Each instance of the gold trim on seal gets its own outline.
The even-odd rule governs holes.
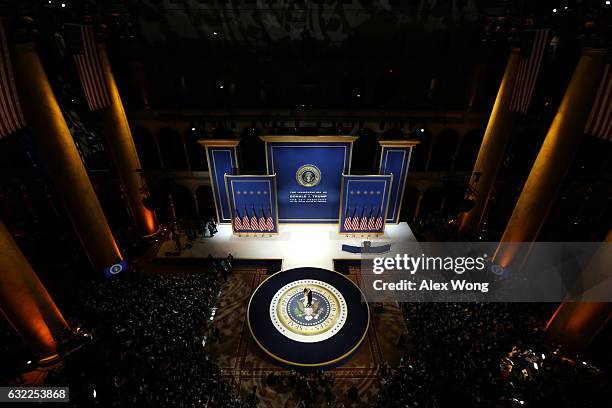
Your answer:
[[[307,188],[316,186],[320,183],[321,179],[321,173],[319,169],[315,165],[309,164],[305,164],[298,168],[296,172],[296,180],[299,185],[303,187],[307,187]],[[309,181],[303,179],[303,175],[307,172],[313,173],[313,179]]]
[[[353,353],[361,345],[367,334],[369,329],[371,317],[369,306],[365,297],[365,295],[361,290],[357,284],[343,274],[334,270],[324,269],[327,271],[336,273],[346,279],[357,288],[361,295],[366,306],[367,314],[367,324],[362,336],[353,348],[352,348],[346,353],[341,356],[329,361],[313,364],[298,363],[287,360],[277,356],[268,350],[258,341],[256,336],[254,335],[249,317],[252,300],[258,289],[269,279],[280,273],[282,273],[292,270],[288,270],[280,271],[273,274],[264,279],[253,292],[249,300],[246,319],[249,330],[253,339],[260,348],[268,355],[274,359],[282,363],[301,367],[318,367],[333,364],[344,359]]]
[[[332,298],[335,304],[336,309],[336,313],[333,317],[331,322],[325,327],[321,329],[307,332],[297,330],[285,324],[282,314],[283,311],[281,306],[283,305],[284,301],[287,297],[294,296],[291,292],[292,288],[288,289],[279,299],[277,303],[276,315],[282,325],[288,330],[296,334],[304,336],[310,336],[320,334],[329,330],[335,325],[341,313],[340,306],[340,302],[332,292],[321,286],[316,284],[313,284],[308,287],[315,288],[318,293],[327,298]],[[325,296],[326,293],[330,296]]]

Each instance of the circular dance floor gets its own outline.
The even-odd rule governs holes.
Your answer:
[[[288,366],[322,368],[341,364],[357,349],[365,337],[369,325],[370,313],[367,304],[362,301],[362,293],[355,283],[342,274],[321,268],[303,267],[288,270],[274,274],[261,283],[254,292],[249,303],[247,314],[249,328],[253,337],[262,350],[278,362]],[[305,288],[310,289],[312,295],[311,299],[303,293]]]

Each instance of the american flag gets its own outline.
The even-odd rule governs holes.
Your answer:
[[[361,230],[367,230],[368,223],[368,219],[366,215],[365,214],[365,208],[363,208],[362,211],[360,223],[359,228]]]
[[[345,231],[349,231],[352,230],[352,222],[350,214],[350,208],[348,208],[346,212],[346,215],[344,221],[344,229]]]
[[[240,231],[244,228],[243,227],[240,215],[237,209],[235,209],[234,218],[234,228],[236,231]]]
[[[266,219],[265,214],[263,208],[260,208],[261,217],[259,219],[259,229],[262,231],[266,231],[267,229]]]
[[[606,64],[604,70],[590,115],[585,128],[585,133],[594,136],[610,141],[612,141],[612,69],[611,64]]]
[[[529,30],[524,32],[520,52],[518,69],[511,101],[511,110],[522,113],[526,113],[530,104],[535,85],[545,51],[547,47],[550,29],[538,29],[536,30]]]
[[[244,229],[248,230],[251,229],[249,216],[248,215],[248,211],[245,206],[245,208],[242,221],[243,230]]]
[[[93,27],[84,25],[76,25],[66,24],[67,37],[67,41],[74,58],[79,76],[89,108],[92,111],[104,108],[111,104],[110,94],[107,83],[104,77],[99,54],[96,46]]]
[[[26,126],[16,90],[12,67],[7,43],[1,19],[0,21],[0,138],[8,135]]]
[[[355,207],[352,217],[352,230],[358,230],[359,228],[359,217],[357,214],[357,210]]]
[[[376,218],[375,227],[374,229],[378,231],[382,230],[383,226],[383,219],[381,210],[379,207],[378,213]]]
[[[368,224],[367,226],[368,230],[374,230],[375,228],[375,216],[373,212],[373,208],[371,208],[370,214],[368,220]]]
[[[254,206],[253,206],[252,210],[252,214],[250,222],[250,226],[252,230],[257,230],[259,229],[259,225],[257,215]]]
[[[274,229],[274,221],[272,215],[271,209],[269,209],[268,214],[268,216],[266,220],[266,227],[268,231],[273,231]]]

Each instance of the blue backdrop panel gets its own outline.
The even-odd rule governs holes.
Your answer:
[[[401,208],[402,200],[411,153],[411,147],[392,147],[382,146],[380,174],[393,175],[393,182],[391,188],[389,207],[387,214],[386,221],[395,223],[399,222],[399,217]]]
[[[211,178],[213,193],[217,215],[217,218],[220,223],[227,223],[231,222],[231,214],[226,192],[224,177],[226,173],[231,175],[236,173],[238,166],[236,151],[235,146],[206,146],[206,150]]]
[[[287,223],[337,223],[340,203],[340,192],[342,173],[349,173],[352,146],[352,142],[266,142],[268,174],[277,174],[279,221]],[[298,182],[299,172],[306,169],[306,175],[314,173],[317,184],[313,186],[304,186]]]
[[[234,233],[278,233],[278,220],[276,182],[276,176],[272,175],[250,176],[252,175],[227,175],[225,178],[227,189],[227,195],[230,206],[232,217],[232,225]]]
[[[392,189],[393,179],[393,175],[344,175],[342,181],[342,203],[340,211],[340,233],[379,233],[384,231],[385,217],[390,200],[390,193]]]

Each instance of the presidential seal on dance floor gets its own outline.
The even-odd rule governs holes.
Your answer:
[[[370,314],[369,309],[357,284],[350,278],[340,273],[319,268],[305,267],[292,269],[277,273],[264,280],[253,292],[247,311],[247,322],[254,340],[263,351],[282,365],[303,368],[330,368],[343,363],[355,352],[366,336],[369,325]]]
[[[312,279],[302,279],[290,283],[282,287],[274,296],[270,304],[270,317],[276,329],[285,336],[298,342],[309,343],[321,341],[328,339],[337,333],[344,325],[347,319],[347,307],[345,299],[337,289],[328,283]],[[311,300],[309,301],[306,291],[311,291]]]

